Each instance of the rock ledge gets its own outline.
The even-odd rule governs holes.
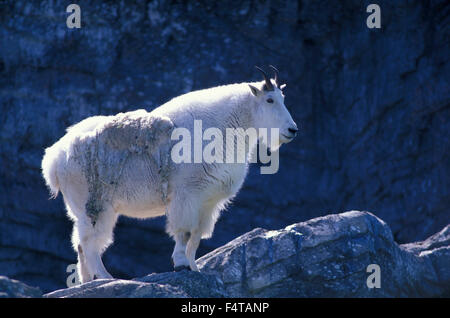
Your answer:
[[[43,295],[43,297],[246,297],[444,297],[450,295],[450,225],[424,241],[400,245],[394,242],[391,231],[385,222],[368,212],[351,211],[340,214],[334,214],[291,225],[279,230],[271,231],[258,228],[239,237],[197,260],[201,272],[192,272],[188,271],[153,274],[131,280],[112,279],[98,280],[73,287],[59,290]],[[40,291],[16,281],[0,276],[0,296],[13,297],[41,297]],[[367,281],[372,272],[367,270],[370,264],[378,264],[380,271],[380,288],[368,288]]]

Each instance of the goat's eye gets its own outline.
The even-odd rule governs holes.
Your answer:
[[[274,102],[272,98],[268,98],[267,101],[269,103],[273,103]]]

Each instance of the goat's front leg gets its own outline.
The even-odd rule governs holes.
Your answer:
[[[194,271],[199,271],[199,270],[195,262],[195,257],[197,249],[198,249],[201,238],[201,233],[198,231],[192,231],[186,247],[186,256],[189,262],[190,269]]]
[[[172,260],[174,268],[175,271],[179,271],[185,269],[189,269],[189,262],[187,258],[186,257],[186,245],[188,241],[190,236],[188,232],[186,232],[182,231],[175,234],[174,237],[175,242],[175,246],[174,250],[172,254]]]
[[[200,195],[191,192],[187,193],[184,191],[175,191],[168,210],[167,221],[167,225],[166,229],[169,235],[173,237],[176,244],[172,256],[175,271],[187,269],[197,270],[193,259],[200,239],[199,231],[200,219],[201,215],[199,213],[201,205],[203,201]]]

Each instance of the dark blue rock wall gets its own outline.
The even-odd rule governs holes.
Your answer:
[[[71,223],[66,217],[61,197],[51,201],[40,173],[40,164],[44,149],[64,135],[65,128],[91,115],[110,114],[142,108],[150,110],[173,97],[189,91],[228,83],[259,80],[253,65],[277,65],[286,84],[286,103],[300,128],[300,136],[280,150],[280,171],[274,175],[260,175],[256,166],[252,168],[244,186],[234,203],[218,222],[213,238],[202,242],[199,256],[256,227],[276,229],[317,216],[353,209],[371,211],[389,224],[397,241],[402,243],[424,239],[450,222],[450,166],[449,153],[450,103],[449,74],[450,5],[445,1],[377,1],[381,8],[382,29],[367,29],[366,24],[368,1],[279,1],[275,0],[227,2],[197,1],[77,1],[81,8],[82,29],[68,29],[66,7],[70,1],[23,1],[0,1],[0,274],[18,279],[47,291],[65,287],[67,265],[77,261],[70,245]],[[121,218],[115,232],[116,242],[104,255],[105,265],[115,277],[128,278],[171,269],[170,258],[173,243],[164,233],[164,218],[142,221]]]

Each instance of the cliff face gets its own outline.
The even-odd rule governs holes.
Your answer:
[[[401,243],[422,240],[447,225],[450,202],[449,117],[449,7],[447,1],[377,1],[381,8],[382,28],[371,30],[366,27],[368,1],[242,1],[238,4],[213,3],[209,1],[146,1],[124,2],[80,1],[82,29],[67,29],[65,5],[51,1],[1,1],[0,13],[0,273],[39,286],[46,291],[64,287],[67,266],[77,261],[70,245],[71,224],[66,218],[61,198],[51,202],[40,174],[40,163],[44,149],[63,135],[66,127],[92,115],[107,115],[139,108],[151,109],[173,97],[188,91],[222,84],[260,79],[252,65],[276,65],[286,84],[286,102],[300,128],[299,137],[281,149],[280,171],[274,175],[261,175],[253,168],[235,203],[217,224],[213,239],[202,242],[201,255],[256,227],[274,229],[332,212],[352,209],[369,210],[390,224],[395,239]],[[164,233],[164,220],[141,221],[121,219],[116,230],[116,243],[105,253],[105,263],[115,277],[129,278],[142,276],[149,272],[170,270],[170,255],[174,244]]]
[[[46,297],[248,297],[440,297],[450,296],[450,225],[424,241],[402,245],[395,243],[390,229],[382,220],[367,212],[352,211],[346,213],[330,215],[291,225],[283,229],[270,231],[259,228],[243,235],[197,260],[201,272],[182,271],[153,274],[131,280],[111,279],[98,280],[42,295]],[[0,278],[0,294],[19,297],[36,296],[36,290],[19,283]]]

